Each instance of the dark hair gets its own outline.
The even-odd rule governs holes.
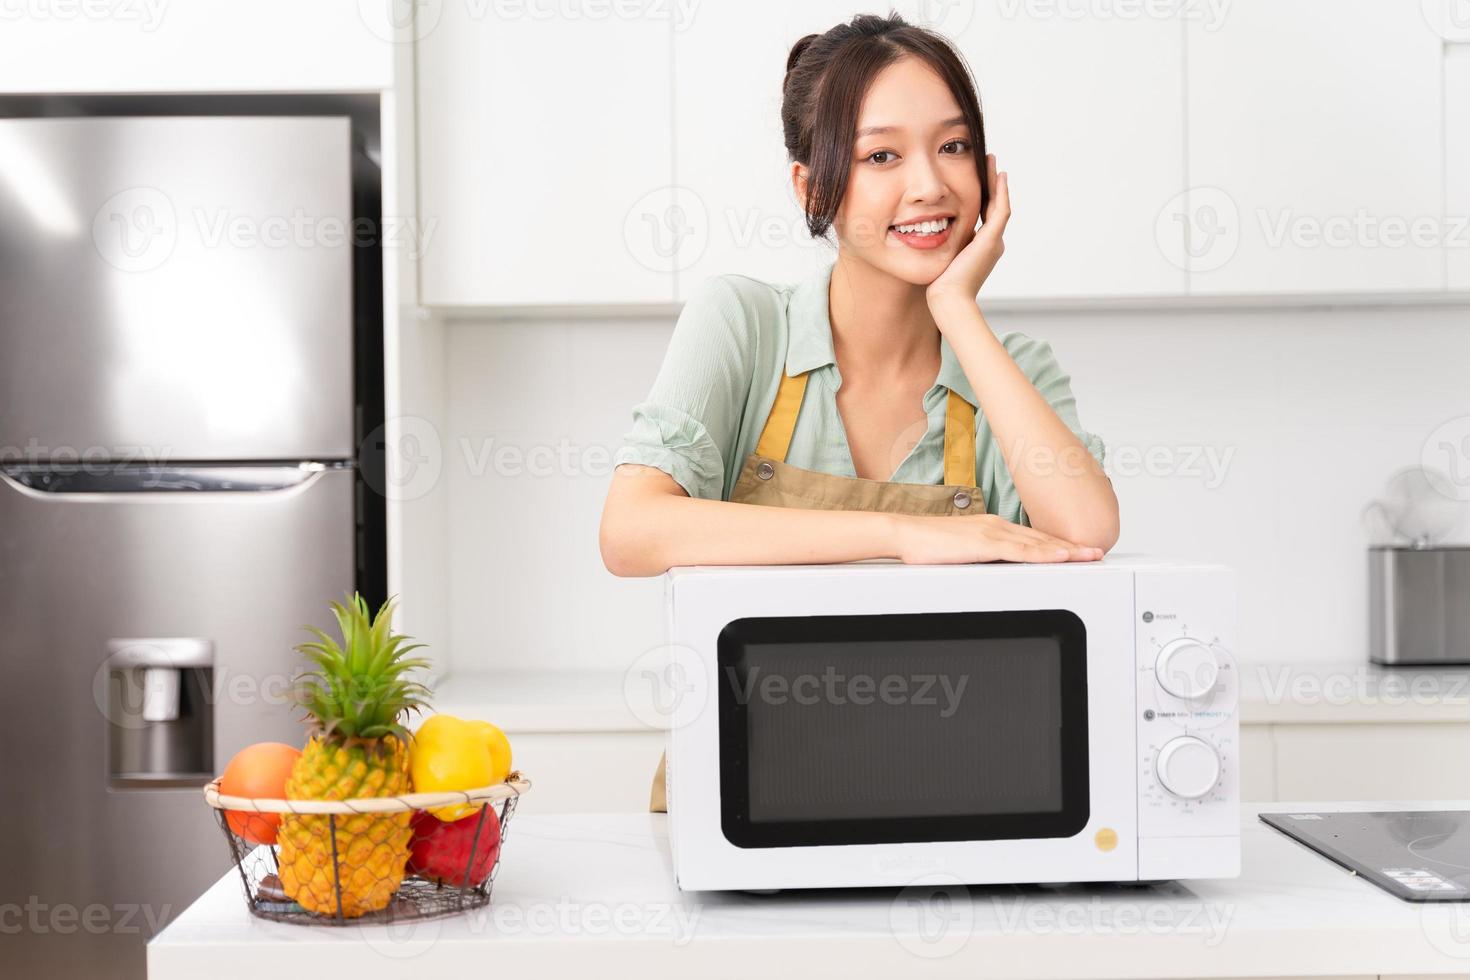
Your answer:
[[[970,131],[981,191],[981,216],[989,202],[983,118],[972,75],[946,38],[928,29],[909,24],[892,11],[886,18],[863,13],[820,34],[808,34],[796,42],[788,55],[781,111],[785,145],[790,159],[808,167],[806,215],[808,229],[814,238],[822,238],[829,230],[846,191],[861,104],[873,80],[886,67],[908,55],[921,59],[946,83],[958,103]]]

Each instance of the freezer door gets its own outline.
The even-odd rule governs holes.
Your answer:
[[[214,117],[93,117],[0,120],[0,462],[89,458],[183,460],[350,458],[353,446],[350,136],[346,118]]]
[[[311,638],[304,623],[336,631],[328,604],[354,586],[354,470],[288,467],[224,467],[159,477],[133,470],[84,474],[0,469],[0,658],[5,668],[0,717],[0,908],[22,908],[22,930],[0,940],[0,977],[144,977],[144,941],[229,868],[227,844],[197,786],[111,778],[120,758],[108,751],[135,721],[118,715],[109,670],[148,637],[187,665],[212,664],[209,767],[217,773],[238,749],[256,741],[302,742],[304,728],[285,695],[303,660],[292,647]]]

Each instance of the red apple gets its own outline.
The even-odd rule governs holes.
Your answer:
[[[411,820],[414,836],[407,868],[410,873],[429,880],[458,887],[474,887],[483,883],[489,876],[499,852],[501,837],[499,820],[492,806],[488,804],[479,811],[456,821],[446,823],[427,811],[416,811]],[[472,845],[475,850],[472,867],[470,854]],[[480,837],[476,844],[477,828]]]

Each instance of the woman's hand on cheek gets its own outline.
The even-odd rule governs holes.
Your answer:
[[[970,240],[964,244],[945,270],[927,287],[926,296],[930,307],[953,301],[975,302],[978,293],[1004,251],[1003,233],[1011,213],[1006,173],[997,173],[995,154],[988,154],[986,166],[992,193],[980,229],[970,232]]]

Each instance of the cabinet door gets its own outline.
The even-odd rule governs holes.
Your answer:
[[[1446,207],[1447,225],[1446,254],[1448,285],[1451,290],[1470,291],[1470,42],[1446,46],[1445,75],[1446,169]]]
[[[1241,799],[1246,802],[1263,801],[1273,801],[1277,798],[1275,789],[1276,779],[1275,750],[1270,725],[1242,725],[1240,735],[1241,754],[1240,767],[1240,779]]]
[[[393,88],[393,40],[403,38],[402,28],[395,28],[385,3],[302,3],[297,0],[256,0],[250,3],[175,3],[165,0],[106,3],[14,3],[0,8],[0,91],[39,93],[65,92],[324,91],[369,91]]]
[[[1470,797],[1470,773],[1465,767],[1445,764],[1445,760],[1463,758],[1470,749],[1470,726],[1459,724],[1313,724],[1272,726],[1276,765],[1276,800],[1293,801],[1357,800],[1458,800]]]
[[[1179,259],[1182,230],[1159,215],[1169,199],[1183,189],[1183,35],[1174,16],[1149,16],[1147,3],[1133,16],[1100,16],[1101,6],[1086,17],[1070,6],[1004,0],[976,5],[974,21],[955,37],[977,78],[986,122],[988,148],[1009,176],[1013,214],[1006,231],[1006,251],[981,296],[1037,298],[1183,294],[1185,276]]]
[[[646,812],[649,805],[653,778],[666,743],[666,734],[660,731],[572,732],[510,732],[516,767],[522,769],[533,782],[533,791],[518,804],[517,813]]]
[[[1442,39],[1416,3],[1385,3],[1380,0],[1305,0],[1291,3],[1241,0],[1228,6],[1218,24],[1195,20],[1187,24],[1189,214],[1192,237],[1191,293],[1276,293],[1429,290],[1443,289]]]
[[[438,21],[418,41],[420,221],[434,230],[421,260],[421,300],[428,304],[473,306],[672,301],[671,242],[677,245],[685,231],[671,201],[670,42],[675,6],[661,7],[663,16],[623,17],[604,5],[601,16],[574,16],[579,8],[483,3],[443,4]]]
[[[695,233],[680,257],[676,288],[682,301],[709,276],[735,272],[774,282],[796,282],[835,256],[833,247],[811,240],[791,185],[780,116],[785,65],[791,45],[805,34],[823,32],[866,8],[849,0],[816,0],[795,5],[759,0],[750,4],[708,3],[675,32],[674,105],[675,177],[690,210]]]

